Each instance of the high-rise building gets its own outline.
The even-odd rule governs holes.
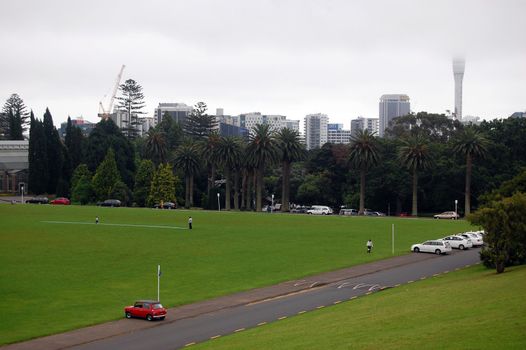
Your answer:
[[[462,120],[462,110],[463,78],[465,67],[465,60],[462,58],[454,58],[453,61],[453,69],[455,85],[455,99],[454,118],[460,121]]]
[[[299,131],[299,121],[295,120],[287,120],[286,116],[280,115],[263,115],[259,112],[253,112],[251,113],[242,114],[237,117],[232,117],[237,119],[236,121],[240,127],[248,129],[251,135],[253,133],[253,129],[257,124],[264,125],[269,125],[271,131],[276,132],[284,128],[288,128],[294,130]]]
[[[371,133],[378,134],[379,128],[379,118],[365,118],[361,116],[360,116],[356,119],[352,119],[350,125],[351,129],[351,133],[355,133],[359,130],[367,130]]]
[[[391,120],[397,117],[407,115],[410,113],[410,104],[408,95],[402,94],[388,94],[381,96],[379,106],[379,136],[383,138],[386,129],[389,127]]]
[[[300,120],[290,120],[286,119],[285,122],[285,127],[292,130],[297,132],[298,134],[300,131]]]
[[[328,115],[319,113],[317,114],[310,114],[305,116],[304,123],[304,128],[305,142],[307,150],[319,148],[328,141],[327,134]]]
[[[159,103],[158,107],[154,110],[154,120],[156,124],[160,123],[163,117],[166,113],[171,116],[174,121],[178,123],[184,123],[189,114],[193,111],[193,107],[187,105],[183,103]]]

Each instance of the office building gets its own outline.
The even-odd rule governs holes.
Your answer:
[[[346,144],[350,143],[351,131],[349,130],[344,130],[343,128],[343,124],[338,124],[330,123],[328,124],[327,125],[327,141],[328,143],[339,144]]]
[[[193,111],[193,107],[187,105],[183,103],[159,103],[158,107],[154,111],[154,121],[156,125],[161,122],[164,115],[167,114],[177,123],[183,124],[188,116]]]
[[[401,116],[408,115],[410,112],[410,106],[409,97],[404,94],[387,94],[381,96],[379,104],[379,136],[383,137],[386,129],[389,127],[389,123],[395,118]]]
[[[318,113],[316,114],[310,114],[305,116],[304,123],[304,130],[305,142],[307,150],[319,148],[328,141],[327,132],[328,116],[325,114]]]
[[[454,58],[453,61],[453,69],[455,85],[455,97],[454,118],[462,122],[462,105],[463,85],[462,87],[463,82],[463,78],[465,67],[465,60],[462,58]]]
[[[379,118],[365,118],[360,116],[356,119],[351,120],[350,126],[351,130],[351,133],[355,133],[359,130],[368,130],[370,133],[378,135],[379,127]]]
[[[287,128],[297,132],[298,133],[300,133],[300,120],[290,120],[286,119],[285,122],[285,128]]]

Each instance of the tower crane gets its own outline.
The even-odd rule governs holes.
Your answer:
[[[124,66],[123,64],[116,79],[111,97],[108,104],[107,108],[105,108],[101,100],[99,103],[99,117],[104,118],[102,119],[107,120],[110,116],[115,98],[119,87],[123,72],[125,68],[125,64]]]

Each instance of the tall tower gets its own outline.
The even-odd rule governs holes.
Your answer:
[[[463,87],[462,89],[463,78],[465,67],[465,60],[462,58],[453,58],[453,69],[455,84],[455,100],[454,117],[461,122],[462,118],[462,93]]]

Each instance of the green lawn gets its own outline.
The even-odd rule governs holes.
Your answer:
[[[469,223],[462,221],[446,221],[387,218],[327,217],[318,216],[197,211],[190,212],[146,209],[32,205],[0,205],[0,306],[3,311],[0,320],[0,344],[8,343],[59,332],[122,317],[122,307],[139,298],[156,298],[156,264],[162,264],[161,299],[166,306],[175,306],[366,262],[391,256],[391,223],[396,224],[396,254],[405,254],[412,243],[468,229]],[[172,230],[156,228],[44,223],[44,221],[94,222],[96,216],[100,217],[101,223],[186,226],[188,215],[194,218],[194,230]],[[372,255],[365,254],[365,243],[370,237],[376,244]]]
[[[526,349],[526,265],[510,269],[505,273],[497,276],[494,271],[478,266],[472,268],[384,291],[334,306],[305,314],[193,346],[194,350],[215,349],[366,349]]]

